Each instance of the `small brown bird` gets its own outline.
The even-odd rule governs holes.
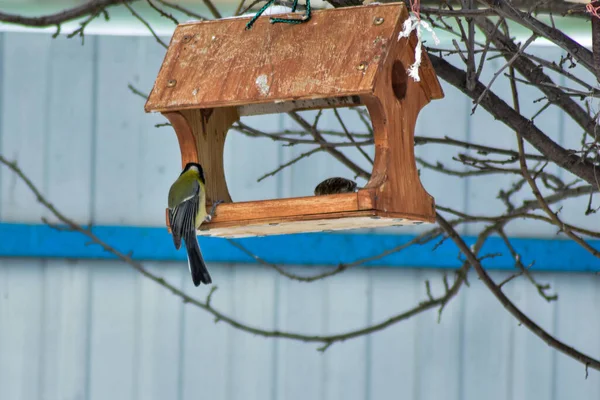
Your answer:
[[[348,193],[355,192],[357,188],[357,183],[351,180],[345,178],[339,177],[333,177],[325,180],[318,184],[314,191],[315,196],[333,194]]]

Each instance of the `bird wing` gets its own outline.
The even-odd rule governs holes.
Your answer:
[[[173,209],[170,213],[170,218],[172,234],[176,249],[180,248],[182,236],[185,240],[187,234],[188,236],[192,231],[194,236],[196,231],[195,224],[195,219],[199,202],[199,196],[194,196]]]
[[[179,250],[181,245],[181,234],[177,231],[175,227],[175,223],[176,215],[177,215],[176,210],[169,209],[169,223],[171,228],[172,236],[174,243],[176,249]]]
[[[179,182],[184,184],[178,187],[184,187],[188,189],[175,191],[172,187],[169,193],[169,216],[174,244],[176,249],[180,249],[182,236],[187,229],[192,229],[195,233],[195,215],[198,207],[200,187],[199,183],[191,177],[183,175],[178,179],[183,180],[191,179],[187,182]],[[189,220],[191,220],[192,228],[189,228]]]
[[[180,176],[177,181],[173,184],[169,193],[168,204],[170,209],[174,209],[180,205],[194,197],[198,196],[200,189],[200,185],[193,175],[185,174]],[[177,190],[173,189],[177,186]]]

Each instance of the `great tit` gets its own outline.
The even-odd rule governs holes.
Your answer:
[[[354,192],[357,187],[357,183],[351,180],[340,177],[333,177],[325,180],[318,184],[315,188],[314,193],[316,196],[333,194],[346,193]]]
[[[196,287],[201,283],[210,284],[212,280],[204,262],[197,239],[196,230],[207,219],[205,180],[203,170],[200,164],[194,163],[188,163],[170,189],[168,199],[169,217],[175,249],[179,250],[182,237],[186,246],[189,268],[193,282]]]

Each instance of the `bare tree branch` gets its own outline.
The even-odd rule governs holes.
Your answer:
[[[480,103],[490,114],[504,123],[512,129],[520,132],[522,137],[553,162],[589,183],[596,188],[600,187],[597,177],[599,167],[566,150],[553,141],[531,122],[509,106],[505,102],[492,92],[488,92],[483,98]],[[429,56],[439,76],[446,81],[454,86],[473,99],[477,99],[486,88],[479,80],[474,91],[469,91],[466,87],[466,73],[436,55],[430,54]]]
[[[519,47],[518,51],[508,60],[506,64],[501,67],[494,75],[490,82],[485,89],[479,96],[475,102],[475,106],[473,107],[472,112],[473,113],[480,102],[494,82],[504,69],[511,66],[520,55],[537,37],[536,35],[532,35],[523,45]],[[472,82],[472,88],[467,87],[468,90],[475,90],[475,81]]]
[[[371,175],[350,160],[349,158],[339,151],[328,146],[328,142],[323,137],[317,129],[310,124],[296,112],[291,112],[287,114],[295,121],[310,133],[311,133],[315,140],[322,148],[348,168],[358,177],[361,177],[368,180]]]
[[[69,21],[81,18],[91,14],[97,14],[109,7],[122,4],[128,4],[139,0],[91,0],[85,3],[65,10],[57,13],[36,17],[28,17],[16,14],[5,13],[0,11],[0,21],[2,22],[33,27],[44,27],[57,26]]]
[[[178,11],[188,16],[196,19],[201,21],[203,20],[207,20],[208,18],[192,11],[177,4],[174,4],[169,2],[165,0],[156,0],[160,3],[168,7]]]
[[[530,186],[533,193],[541,207],[556,226],[570,238],[596,257],[600,258],[600,251],[594,248],[584,240],[569,229],[562,221],[559,217],[557,212],[552,211],[541,193],[534,179],[529,173],[527,166],[527,162],[521,154],[519,158],[523,177],[525,178]],[[524,153],[524,149],[523,140],[520,133],[516,130],[519,151],[522,155]],[[596,181],[596,187],[600,187],[599,181]]]
[[[124,4],[129,10],[134,17],[144,24],[159,44],[166,49],[169,46],[165,43],[164,43],[152,28],[150,24],[133,9],[129,4],[125,2]]]
[[[527,79],[531,82],[555,104],[562,109],[589,134],[593,136],[593,131],[595,124],[588,114],[574,101],[561,90],[554,87],[554,83],[550,77],[544,73],[542,69],[537,67],[535,63],[530,60],[525,56],[522,56],[523,47],[519,48],[511,38],[494,29],[494,24],[487,19],[477,19],[478,25],[488,37],[499,49],[504,50],[504,57],[508,60],[508,64],[514,65],[515,69]]]
[[[217,287],[212,287],[204,301],[192,297],[164,279],[150,272],[139,262],[133,259],[130,254],[126,254],[113,247],[94,234],[91,229],[82,227],[56,209],[42,194],[39,190],[18,166],[15,162],[10,162],[0,154],[0,162],[14,172],[34,194],[37,200],[41,204],[66,227],[56,226],[59,230],[66,230],[80,233],[90,239],[90,243],[100,246],[103,250],[111,254],[137,271],[147,278],[161,286],[180,298],[184,303],[196,306],[213,315],[215,322],[224,322],[235,328],[248,333],[265,337],[286,339],[323,344],[318,350],[324,351],[333,344],[373,333],[384,329],[399,322],[410,318],[420,313],[436,307],[442,307],[456,296],[464,281],[469,265],[465,263],[457,273],[454,283],[448,287],[443,295],[420,302],[417,306],[370,326],[334,335],[313,335],[258,328],[241,322],[225,314],[212,306],[211,301]]]
[[[502,291],[503,285],[520,276],[526,277],[547,301],[555,300],[555,295],[547,294],[548,286],[538,283],[505,233],[506,227],[514,221],[524,218],[547,222],[598,258],[600,253],[580,236],[600,237],[600,232],[575,226],[565,221],[554,210],[558,201],[589,195],[585,215],[594,213],[592,198],[600,188],[600,138],[597,132],[599,111],[590,105],[590,99],[600,96],[597,84],[588,82],[569,71],[578,64],[594,73],[598,71],[591,52],[556,27],[551,17],[551,27],[534,16],[538,11],[574,15],[589,19],[580,5],[572,5],[559,0],[540,1],[536,0],[477,0],[486,7],[478,9],[473,0],[461,0],[462,10],[447,3],[440,5],[432,0],[422,0],[421,15],[436,28],[451,33],[455,49],[429,48],[430,58],[439,76],[458,89],[517,134],[517,145],[510,149],[481,145],[470,139],[463,141],[446,137],[415,137],[415,145],[440,145],[478,152],[459,152],[452,159],[469,168],[465,171],[450,170],[443,163],[416,158],[420,165],[440,173],[463,177],[494,174],[514,175],[517,179],[498,188],[498,196],[507,207],[496,215],[473,215],[438,205],[436,209],[458,217],[449,222],[438,214],[439,226],[384,252],[338,266],[327,272],[310,276],[297,275],[254,254],[234,240],[230,243],[261,264],[292,280],[306,283],[332,277],[348,269],[439,238],[435,249],[450,237],[466,257],[452,282],[443,276],[444,294],[433,295],[429,281],[425,282],[426,300],[408,310],[368,327],[332,335],[310,335],[262,329],[233,319],[211,305],[217,287],[212,288],[203,301],[190,296],[162,278],[151,273],[140,263],[101,240],[88,228],[81,227],[54,208],[17,166],[0,155],[0,161],[18,175],[47,209],[67,227],[47,223],[57,229],[78,232],[142,274],[173,293],[186,303],[194,305],[212,314],[215,318],[243,331],[263,336],[319,343],[322,352],[335,343],[375,332],[430,309],[438,307],[438,319],[445,306],[466,282],[467,273],[471,266],[501,303],[521,322],[551,346],[591,367],[599,370],[598,361],[560,342],[534,323],[509,301]],[[288,113],[304,130],[267,133],[240,123],[233,128],[248,136],[270,138],[288,146],[303,144],[316,146],[261,177],[272,176],[296,162],[317,152],[326,152],[352,171],[358,177],[369,179],[370,174],[345,154],[344,148],[354,146],[370,164],[374,162],[361,146],[373,145],[373,132],[367,110],[354,108],[369,134],[352,132],[335,109],[335,114],[342,131],[318,129],[320,112],[312,125],[296,112]],[[79,35],[83,41],[85,28],[98,17],[108,19],[110,7],[125,5],[163,47],[167,47],[151,26],[131,5],[137,0],[91,0],[55,14],[31,17],[0,12],[0,22],[36,27],[56,26],[58,35],[63,23],[80,19],[79,26],[69,37]],[[533,121],[553,104],[584,130],[580,147],[571,150],[555,142]],[[498,285],[489,278],[480,261],[493,255],[477,256],[487,238],[495,232],[499,233],[514,260],[517,271]],[[537,37],[548,39],[569,53],[558,62],[523,51]],[[543,96],[532,101],[540,108],[531,118],[522,114],[520,103],[530,100],[519,96],[517,83],[523,83],[540,90]],[[207,18],[166,0],[144,0],[159,14],[177,24],[177,19],[161,7],[168,7],[200,20]],[[479,233],[473,249],[468,248],[456,232],[456,226],[483,221],[487,226]],[[507,67],[513,107],[499,97],[491,85]],[[490,59],[505,58],[505,64],[486,86],[480,80],[484,66]],[[531,38],[520,48],[514,40],[506,20],[511,20],[531,31]],[[589,184],[576,186],[580,181],[568,182],[557,173],[546,170],[550,162],[582,179]],[[362,4],[362,0],[329,0],[336,7]],[[221,18],[221,14],[211,0],[202,0],[214,18]],[[442,58],[452,54],[461,58],[464,65],[458,68]],[[523,140],[527,140],[540,154],[525,154]],[[557,85],[549,76],[556,72],[569,83]],[[143,98],[148,96],[130,85],[131,92]],[[240,0],[236,11],[237,15],[247,4]],[[543,196],[540,188],[547,189],[549,194]],[[517,202],[525,193],[527,200]],[[257,5],[256,1],[248,5],[248,9]],[[475,63],[476,55],[480,55],[479,64]]]
[[[549,40],[566,51],[576,60],[587,69],[591,72],[595,74],[592,52],[579,44],[561,31],[547,25],[527,12],[521,11],[508,1],[504,0],[478,0],[482,3],[495,10],[499,15],[512,20],[531,30],[535,34]]]
[[[489,276],[475,255],[451,225],[438,213],[436,217],[437,222],[465,256],[480,278],[483,282],[505,308],[519,321],[533,333],[553,348],[582,363],[586,366],[600,371],[600,361],[597,360],[569,346],[555,338],[534,322],[515,306]]]

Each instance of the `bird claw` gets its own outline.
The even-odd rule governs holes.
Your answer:
[[[211,209],[209,213],[205,218],[205,222],[211,222],[212,219],[215,215],[216,207],[220,204],[225,202],[222,200],[218,200],[213,203]]]

